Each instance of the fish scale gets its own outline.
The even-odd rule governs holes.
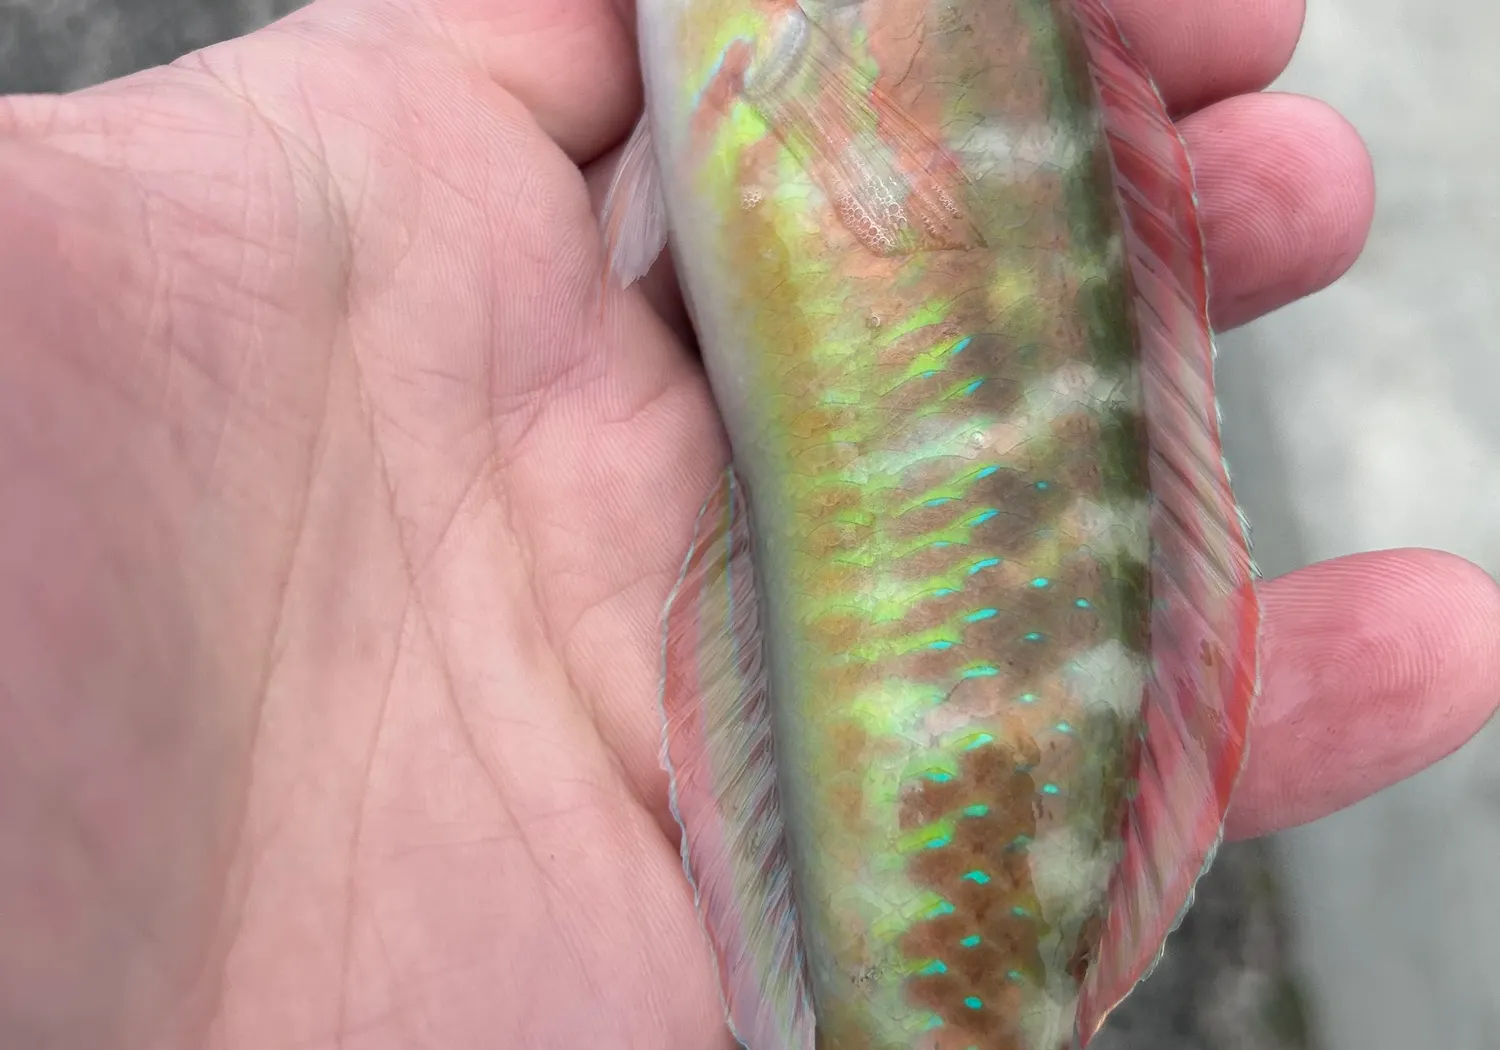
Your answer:
[[[1099,0],[642,0],[640,14],[649,110],[627,147],[604,213],[612,269],[628,283],[669,230],[716,399],[732,439],[734,466],[709,498],[665,618],[664,750],[688,873],[717,955],[730,1027],[754,1050],[1054,1050],[1092,1031],[1148,966],[1211,852],[1240,760],[1253,690],[1255,608],[1244,541],[1217,449],[1201,250],[1180,139]]]
[[[789,819],[794,844],[839,842],[841,849],[809,849],[798,883],[805,928],[834,930],[810,975],[827,1000],[858,981],[864,1000],[849,1022],[819,1014],[825,1046],[881,1045],[862,1018],[869,1013],[903,1019],[908,1036],[942,1029],[977,1046],[1006,1046],[995,1038],[1004,1018],[1039,1015],[1038,1042],[1057,1041],[1065,1010],[1031,1008],[1071,997],[1046,979],[1088,953],[1104,885],[1089,899],[1043,900],[1026,858],[1063,855],[1053,866],[1111,868],[1113,843],[1074,844],[1080,818],[1101,825],[1111,811],[1076,754],[1100,731],[1118,733],[1139,697],[1139,679],[1119,681],[1095,711],[1082,710],[1061,685],[1066,661],[1109,638],[1106,627],[1141,614],[1121,606],[1142,597],[1107,586],[1116,571],[1111,559],[1090,554],[1073,510],[1086,499],[1145,547],[1138,491],[1118,505],[1074,476],[1078,450],[1087,464],[1109,413],[1140,408],[1126,393],[1097,403],[1045,396],[1058,387],[1128,391],[1130,371],[1119,362],[1037,352],[1018,357],[1016,344],[1083,321],[1074,299],[1051,297],[1052,311],[1034,310],[1034,327],[955,336],[995,322],[995,301],[1011,291],[1002,272],[996,289],[935,305],[925,301],[895,322],[906,334],[888,344],[869,319],[835,317],[809,341],[763,358],[772,375],[817,348],[800,395],[780,394],[767,433],[783,435],[754,488],[761,534],[785,538],[789,580],[806,579],[803,601],[789,601],[790,634],[805,638],[808,655],[788,681],[780,711],[810,755],[781,776],[787,794],[800,800]],[[836,294],[840,273],[794,273],[783,286],[816,301],[821,277]],[[760,309],[775,317],[797,308],[763,288]],[[1077,171],[1038,171],[1032,181],[1060,183]],[[880,365],[850,374],[848,358]],[[830,439],[843,454],[826,464]]]

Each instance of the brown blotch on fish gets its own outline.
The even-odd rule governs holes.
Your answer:
[[[838,553],[857,548],[871,537],[872,531],[870,525],[847,521],[832,521],[812,526],[800,539],[799,545],[803,551],[817,558],[828,558]]]
[[[923,781],[919,787],[915,785],[904,791],[898,813],[898,827],[903,831],[910,831],[938,820],[961,806],[966,796],[967,789],[957,781]]]
[[[913,854],[908,863],[910,878],[952,904],[952,913],[914,924],[901,939],[900,949],[908,960],[936,959],[944,963],[945,972],[916,975],[907,981],[906,991],[912,1003],[931,1010],[943,1019],[945,1028],[972,1034],[984,1047],[1022,1047],[1009,1026],[1021,999],[1016,980],[1035,981],[1044,971],[1039,942],[1045,928],[1035,909],[1037,897],[1025,848],[1037,831],[1035,808],[1036,782],[1025,770],[1040,758],[1039,745],[1011,718],[996,727],[1002,739],[962,754],[958,776],[947,782],[921,781],[903,799],[903,823],[950,814],[956,805],[984,804],[985,814],[958,819],[950,843]]]
[[[817,475],[845,470],[857,462],[861,454],[860,445],[851,441],[826,441],[803,446],[798,457],[798,467],[809,475]]]
[[[1002,469],[975,486],[972,498],[978,504],[998,511],[994,516],[974,527],[974,541],[1012,560],[1023,556],[1040,528],[1056,518],[1066,506],[1066,496],[1052,480],[1029,472]]]
[[[967,501],[951,499],[929,505],[918,501],[914,498],[902,512],[883,523],[888,537],[895,542],[911,542],[925,536],[957,525],[966,514]]]
[[[827,760],[836,768],[864,768],[868,763],[870,747],[870,734],[855,721],[845,720],[829,728],[828,740],[831,750]]]
[[[783,418],[788,436],[805,442],[812,441],[819,445],[827,443],[831,431],[855,426],[862,420],[863,416],[858,406],[842,405],[817,405]]]
[[[868,619],[856,610],[835,609],[820,616],[804,625],[807,634],[830,652],[847,653],[864,640],[869,630]]]
[[[866,795],[857,774],[838,779],[829,786],[827,796],[831,818],[850,829],[860,829],[868,822],[869,814],[866,802]]]

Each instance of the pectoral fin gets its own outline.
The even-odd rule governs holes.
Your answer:
[[[888,257],[930,250],[957,250],[984,245],[965,198],[969,180],[958,158],[864,73],[823,24],[811,17],[802,3],[787,3],[764,39],[737,42],[726,52],[716,77],[705,92],[700,122],[712,128],[731,100],[740,99],[750,105],[824,191],[844,225],[871,251]]]
[[[668,226],[661,176],[654,150],[649,117],[643,114],[627,141],[618,161],[600,216],[606,259],[606,279],[613,278],[622,287],[628,287],[646,274],[667,244]]]

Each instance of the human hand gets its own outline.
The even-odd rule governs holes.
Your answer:
[[[664,280],[596,306],[602,260],[590,202],[601,156],[626,133],[639,101],[629,19],[604,0],[321,0],[273,28],[69,98],[14,98],[0,106],[0,783],[0,1045],[85,1047],[547,1048],[727,1046],[712,964],[683,879],[657,762],[657,621],[700,501],[726,459],[714,412]],[[1500,698],[1500,595],[1482,572],[1443,554],[1399,552],[1340,560],[1266,584],[1265,692],[1230,833],[1249,836],[1322,815],[1423,767],[1468,738]],[[1371,216],[1370,166],[1353,131],[1317,102],[1255,93],[1281,69],[1299,28],[1297,1],[1116,0],[1120,16],[1182,119],[1199,175],[1220,327],[1232,326],[1328,283],[1354,259]]]

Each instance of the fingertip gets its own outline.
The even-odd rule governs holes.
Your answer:
[[[1181,125],[1193,162],[1212,280],[1215,327],[1229,329],[1330,285],[1348,270],[1364,247],[1374,214],[1375,190],[1372,161],[1357,130],[1333,109],[1317,100],[1289,94],[1262,93],[1227,100],[1186,118]]]
[[[1306,11],[1301,0],[1115,0],[1110,4],[1131,47],[1141,56],[1173,114],[1187,113],[1220,100],[1267,87],[1287,66],[1299,39]]]
[[[1480,568],[1456,556],[1432,550],[1412,549],[1355,555],[1326,562],[1271,582],[1264,587],[1265,628],[1262,645],[1263,688],[1253,727],[1249,763],[1239,789],[1229,828],[1232,838],[1248,837],[1317,819],[1410,776],[1460,748],[1492,717],[1500,700],[1500,586]]]

